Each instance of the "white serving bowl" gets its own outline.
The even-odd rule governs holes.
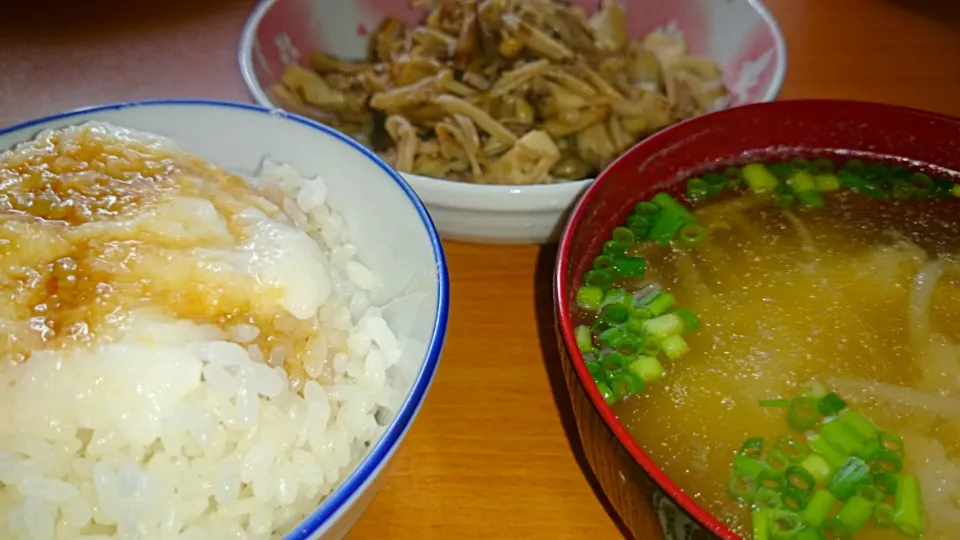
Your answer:
[[[626,10],[631,38],[640,38],[655,29],[682,35],[693,53],[712,57],[724,72],[724,81],[730,90],[733,106],[776,99],[786,71],[786,55],[784,39],[773,17],[759,0],[621,0]],[[365,56],[367,37],[384,17],[391,16],[411,25],[422,19],[424,11],[406,0],[263,0],[248,20],[239,45],[239,62],[246,83],[255,100],[263,106],[274,106],[264,90],[278,81],[285,66],[294,63],[308,67],[308,54],[314,50],[321,50],[342,58],[357,59]],[[487,243],[543,243],[556,239],[568,210],[592,179],[559,184],[532,186],[493,186],[453,182],[410,174],[402,174],[426,204],[444,238]],[[601,4],[601,0],[570,0],[593,13]]]
[[[307,177],[321,175],[326,179],[330,206],[345,218],[358,249],[358,259],[379,275],[384,284],[382,297],[373,299],[376,304],[390,302],[383,315],[398,337],[402,350],[394,385],[404,397],[381,439],[371,446],[366,456],[314,512],[289,534],[288,539],[343,538],[372,500],[383,472],[419,411],[437,368],[446,331],[449,306],[448,274],[439,236],[423,205],[403,179],[376,156],[342,134],[309,119],[248,104],[211,101],[165,100],[123,103],[78,110],[32,121],[0,130],[0,151],[37,135],[39,131],[97,120],[167,136],[181,143],[189,151],[231,170],[253,173],[265,156],[291,165]]]

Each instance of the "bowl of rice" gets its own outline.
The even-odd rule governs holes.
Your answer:
[[[402,178],[370,152],[338,132],[309,119],[252,105],[212,101],[168,100],[109,105],[59,114],[0,130],[0,287],[4,294],[0,320],[0,537],[26,540],[342,538],[371,501],[385,469],[422,404],[437,367],[446,329],[449,301],[447,270],[437,231],[422,204]]]

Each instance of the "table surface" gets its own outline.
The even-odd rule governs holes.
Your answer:
[[[382,490],[352,534],[352,538],[616,538],[622,536],[583,466],[561,377],[551,325],[550,278],[555,250],[548,246],[490,247],[447,242],[453,303],[444,357],[430,394]],[[79,106],[132,99],[183,96],[249,100],[236,65],[236,47],[243,22],[255,4],[249,0],[169,0],[165,3],[94,0],[79,2],[36,0],[5,7],[0,22],[0,126]],[[895,103],[960,116],[960,10],[952,0],[767,0],[786,37],[789,67],[781,98],[843,98]]]

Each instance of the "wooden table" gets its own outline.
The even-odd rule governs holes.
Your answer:
[[[554,256],[552,247],[485,247],[450,242],[445,245],[451,268],[453,306],[446,349],[434,386],[383,489],[353,534],[353,538],[616,538],[621,535],[578,460],[578,445],[559,371],[551,323],[550,275]],[[254,2],[224,0],[149,2],[32,0],[8,3],[0,13],[0,126],[82,105],[141,98],[180,96],[248,99],[236,66],[236,47],[241,27]],[[870,100],[913,106],[960,116],[960,10],[952,0],[768,0],[786,35],[789,67],[781,98],[822,97]]]

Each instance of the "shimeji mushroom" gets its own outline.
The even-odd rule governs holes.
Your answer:
[[[535,130],[529,132],[519,139],[514,146],[494,162],[483,177],[484,183],[519,185],[542,183],[547,178],[550,171],[560,158],[560,152],[550,136],[542,131]]]
[[[404,171],[412,170],[420,142],[415,127],[405,118],[398,115],[392,115],[387,117],[385,124],[385,128],[388,133],[395,143],[396,149],[396,157],[394,165],[397,169]]]

